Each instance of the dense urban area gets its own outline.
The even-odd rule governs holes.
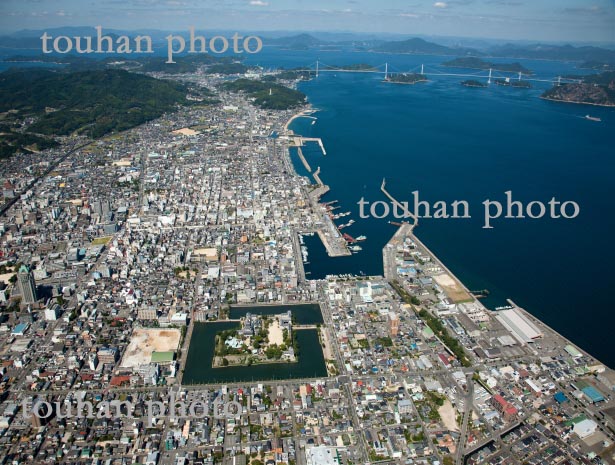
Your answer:
[[[288,129],[293,117],[310,115],[310,107],[294,86],[303,75],[248,69],[204,73],[198,69],[171,76],[175,83],[158,85],[166,92],[192,89],[177,112],[162,107],[161,115],[134,128],[93,140],[87,132],[60,137],[58,146],[23,153],[1,163],[2,202],[0,225],[0,463],[277,465],[424,464],[615,464],[615,373],[513,303],[494,312],[483,305],[415,235],[412,223],[401,223],[384,250],[382,276],[332,276],[318,280],[305,278],[303,236],[317,234],[331,256],[350,255],[362,241],[341,232],[334,222],[334,204],[319,201],[328,188],[315,173],[314,181],[296,174],[289,150],[311,142]]]

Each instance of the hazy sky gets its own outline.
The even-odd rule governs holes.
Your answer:
[[[0,0],[0,30],[4,32],[26,29],[42,29],[61,26],[91,26],[100,25],[104,28],[136,29],[143,28],[183,30],[192,25],[204,33],[208,29],[222,29],[242,31],[286,30],[321,31],[386,32],[409,34],[458,36],[560,41],[594,41],[615,42],[615,0],[342,0]]]

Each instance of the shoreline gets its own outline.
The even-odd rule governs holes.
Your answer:
[[[308,116],[318,110],[311,107],[311,105],[308,105],[308,107],[295,114],[286,122],[284,126],[284,130],[288,133],[290,124],[296,119],[303,117]]]
[[[388,80],[383,80],[382,82],[388,83],[391,84],[410,85],[414,85],[418,83],[426,82],[430,82],[429,81],[428,79],[423,79],[412,82],[399,82]]]
[[[519,306],[511,299],[507,298],[507,302],[513,307],[519,311],[546,333],[559,339],[566,343],[565,345],[570,345],[577,349],[584,356],[591,358],[597,365],[602,365],[605,369],[610,370],[615,369],[609,365],[603,362],[586,350],[560,333],[548,324],[534,315],[524,308]],[[394,240],[398,240],[400,234],[405,237],[409,237],[422,247],[442,269],[446,271],[459,285],[471,295],[473,295],[463,282],[438,258],[436,254],[425,245],[418,237],[415,232],[413,226],[408,232],[402,231],[403,227],[411,225],[401,225],[391,238],[385,245],[383,249],[383,254],[389,244]],[[493,318],[498,314],[498,310],[493,310],[482,304],[479,299],[473,296],[473,300],[489,314]],[[530,344],[525,345],[538,357],[540,349],[534,349]],[[533,344],[541,344],[539,341]]]
[[[582,105],[588,105],[609,108],[613,108],[615,107],[615,103],[613,104],[601,104],[588,102],[576,101],[566,100],[556,99],[548,97],[541,96],[538,98],[548,101],[563,103],[566,103]]]
[[[464,282],[455,275],[434,252],[429,249],[418,237],[413,226],[408,235],[422,247],[446,273],[448,273],[455,282],[472,297],[474,302],[486,311],[491,317],[495,317],[497,310],[493,310],[487,307],[478,299],[473,295]],[[564,336],[545,322],[541,320],[528,311],[520,307],[513,303],[512,305],[517,308],[533,322],[553,335],[566,343],[571,345],[577,349],[587,357],[592,359],[595,363],[603,366],[608,369],[614,369],[608,365],[604,363],[592,354]],[[545,100],[550,100],[558,102],[570,103],[587,104],[597,106],[615,107],[615,105],[604,105],[581,102],[573,102],[539,97]],[[286,124],[286,128],[298,117],[304,116],[306,110],[303,110],[292,117]],[[397,236],[399,231],[403,229],[403,226],[397,228],[396,232],[387,242],[385,247]],[[386,277],[386,263],[383,259],[383,266],[382,275]],[[529,349],[535,353],[537,349],[532,348],[530,344]],[[402,84],[412,85],[416,83],[399,83]],[[507,298],[507,301],[511,302],[513,301]],[[470,88],[475,86],[466,86]]]
[[[312,209],[313,214],[319,213],[315,210],[321,207],[326,223],[326,228],[320,227],[315,227],[314,232],[316,232],[326,250],[329,257],[349,256],[353,254],[348,248],[348,243],[344,238],[338,227],[328,215],[323,205],[319,201],[321,196],[329,192],[329,186],[325,185],[319,177],[320,171],[320,165],[315,171],[309,173],[313,179],[317,182],[318,187],[312,191],[304,192],[305,197]],[[290,125],[295,119],[308,116],[318,111],[309,105],[307,108],[293,115],[285,124],[285,132],[288,137],[295,136],[292,130],[288,129]],[[289,167],[296,176],[300,176],[293,164],[289,145],[286,149],[285,156]],[[318,141],[325,157],[326,153],[321,139],[308,138],[298,135],[295,139]],[[299,257],[298,259],[301,263],[301,268],[305,274],[304,261]],[[337,232],[337,236],[334,234],[331,236],[333,229]]]

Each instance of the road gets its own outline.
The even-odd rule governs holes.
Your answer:
[[[456,465],[462,465],[464,456],[464,450],[467,437],[468,426],[472,411],[473,411],[474,389],[474,383],[470,374],[466,372],[466,381],[467,391],[464,403],[464,415],[461,424],[461,428],[458,445],[457,446],[455,461]]]

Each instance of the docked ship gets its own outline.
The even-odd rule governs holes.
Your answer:
[[[356,241],[363,241],[367,239],[367,237],[363,235],[359,236],[356,239]]]
[[[353,252],[357,252],[362,250],[362,247],[358,245],[355,245],[347,247]]]
[[[351,219],[348,223],[340,225],[339,227],[338,225],[338,229],[342,229],[352,225],[354,222],[355,221]]]
[[[343,237],[348,243],[353,243],[357,242],[357,240],[348,234],[344,232]]]

